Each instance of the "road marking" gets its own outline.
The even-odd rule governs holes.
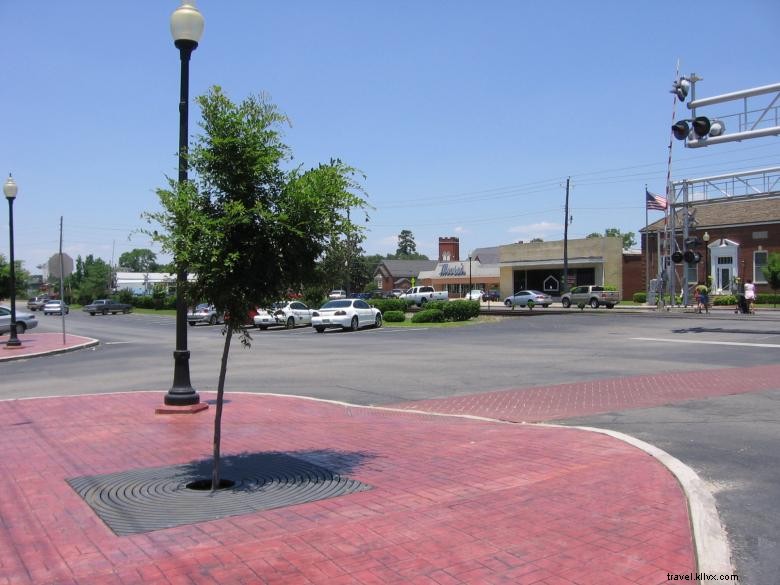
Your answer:
[[[129,344],[133,342],[121,341],[118,341],[114,342],[104,342],[103,345],[110,345]]]
[[[753,343],[741,342],[711,341],[701,340],[679,339],[647,338],[639,337],[641,338],[630,338],[633,340],[663,342],[678,343],[699,344],[720,345],[733,346],[752,347],[775,348],[780,349],[780,344]]]

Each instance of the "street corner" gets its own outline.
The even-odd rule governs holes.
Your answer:
[[[99,340],[92,338],[70,334],[52,333],[26,333],[18,336],[21,346],[9,348],[5,343],[0,348],[0,362],[52,355],[92,347],[99,345]]]

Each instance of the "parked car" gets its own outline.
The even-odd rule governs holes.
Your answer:
[[[16,310],[15,318],[17,334],[21,334],[28,330],[36,327],[38,323],[34,314]],[[11,312],[10,307],[4,305],[0,307],[0,334],[10,332],[11,318]]]
[[[83,312],[87,312],[92,316],[93,316],[99,313],[103,315],[110,313],[115,315],[120,312],[125,314],[132,311],[132,305],[124,303],[120,303],[109,299],[97,299],[82,307]]]
[[[372,298],[372,293],[368,292],[355,292],[357,293],[353,293],[347,298],[361,299],[366,300]]]
[[[484,293],[483,291],[478,289],[475,289],[470,291],[466,294],[464,298],[467,300],[474,300],[479,301],[481,300]]]
[[[345,290],[341,289],[334,289],[329,292],[328,297],[331,300],[339,299],[343,299],[347,298],[347,294]]]
[[[485,291],[482,296],[482,301],[488,302],[489,301],[500,301],[500,294],[498,290],[491,290],[489,291]]]
[[[224,323],[224,317],[219,313],[213,305],[206,303],[199,304],[187,314],[187,321],[190,326],[193,326],[199,323],[214,325],[218,323]]]
[[[284,325],[287,329],[300,325],[310,325],[312,320],[312,310],[303,303],[299,301],[283,301],[274,304],[270,309],[264,310],[258,310],[257,314],[254,318],[254,325],[262,330],[274,325]]]
[[[404,294],[405,290],[403,289],[397,288],[393,288],[390,292],[392,296],[396,298],[400,298],[401,295]]]
[[[510,307],[518,306],[532,308],[537,305],[541,305],[546,308],[550,306],[553,301],[551,296],[539,291],[533,290],[522,290],[514,293],[514,295],[507,297],[504,302],[505,306]]]
[[[42,308],[46,302],[50,301],[50,296],[46,294],[30,298],[27,302],[27,309],[33,312]]]
[[[345,330],[350,330],[354,331],[362,327],[374,326],[375,327],[382,327],[382,313],[361,299],[338,299],[329,301],[320,308],[312,312],[312,325],[318,333],[324,332],[326,328],[332,328],[339,327]]]
[[[50,300],[42,306],[43,315],[58,314],[69,314],[69,307],[66,303],[61,300]]]

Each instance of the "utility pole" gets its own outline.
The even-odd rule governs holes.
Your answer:
[[[565,208],[564,235],[563,268],[563,282],[561,292],[563,295],[568,289],[568,236],[569,214],[570,177],[567,177],[566,185]]]

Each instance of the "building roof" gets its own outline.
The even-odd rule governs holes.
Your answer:
[[[394,278],[413,277],[417,277],[421,271],[432,270],[437,265],[437,261],[433,260],[382,260],[373,273],[376,274],[381,271],[385,274]]]
[[[499,264],[500,246],[496,246],[494,247],[484,247],[475,249],[472,253],[472,258],[483,264]]]
[[[695,227],[699,230],[712,227],[776,223],[780,222],[780,195],[767,196],[734,198],[729,199],[721,198],[714,200],[689,202],[689,207],[695,219]],[[661,231],[664,227],[664,219],[659,219],[639,231]],[[682,223],[682,211],[678,209],[676,213],[676,226],[680,231]]]

